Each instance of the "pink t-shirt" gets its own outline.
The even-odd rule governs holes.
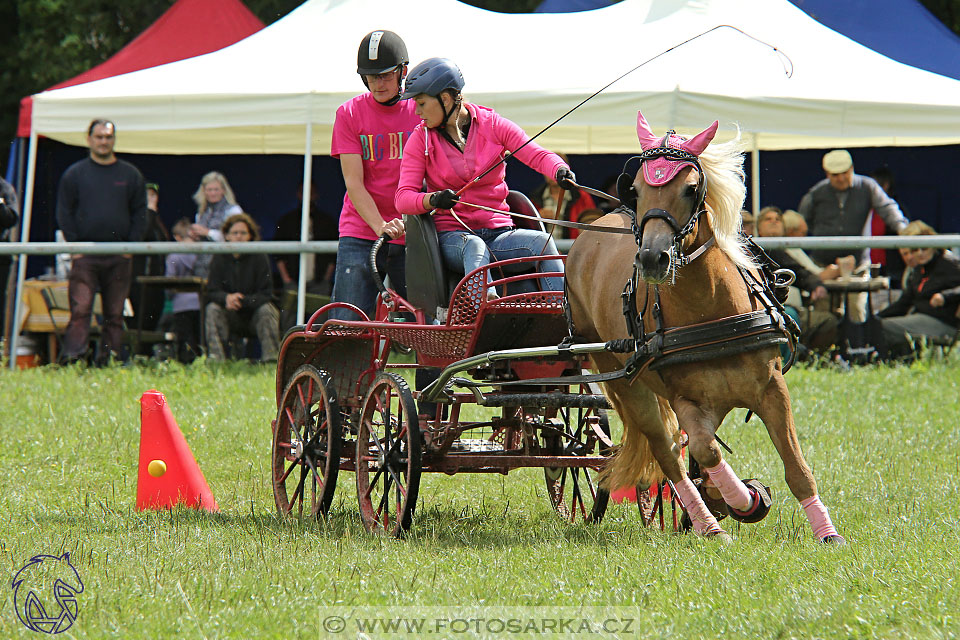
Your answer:
[[[385,106],[377,102],[370,93],[365,93],[345,103],[338,108],[332,135],[331,156],[338,157],[342,154],[358,154],[362,157],[364,186],[373,199],[382,218],[387,221],[400,217],[394,205],[394,201],[405,143],[420,120],[415,113],[415,103],[410,100],[401,101],[392,106]],[[374,232],[358,213],[348,194],[345,195],[339,222],[339,235],[371,240],[378,239]]]
[[[504,156],[505,152],[520,149],[516,156],[523,163],[542,174],[554,177],[558,168],[567,166],[559,156],[533,143],[519,149],[529,138],[519,126],[486,107],[467,103],[466,107],[472,118],[464,150],[460,151],[436,131],[419,124],[404,147],[404,155],[395,202],[397,211],[408,214],[421,214],[428,210],[423,205],[424,195],[421,191],[424,178],[429,192],[451,189],[457,191]],[[461,195],[462,200],[507,212],[506,197],[509,190],[505,180],[505,167],[502,163],[476,183],[472,183]],[[453,208],[458,217],[472,229],[510,227],[514,223],[507,213],[499,214],[459,204]],[[446,210],[438,210],[434,215],[437,231],[463,230],[463,226]]]

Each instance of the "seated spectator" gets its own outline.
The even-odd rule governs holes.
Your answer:
[[[787,254],[808,271],[815,273],[822,280],[834,280],[840,276],[840,267],[834,264],[821,267],[802,249],[798,247],[791,247],[784,250]],[[788,209],[780,214],[780,220],[783,226],[783,235],[789,238],[804,238],[807,234],[807,221],[798,213],[792,209]],[[760,216],[768,208],[760,209]],[[771,207],[779,211],[779,207]]]
[[[908,357],[912,355],[915,341],[923,338],[944,341],[950,340],[957,332],[960,322],[957,314],[960,307],[960,259],[945,250],[932,248],[916,249],[900,249],[900,253],[907,267],[911,269],[901,295],[896,301],[878,313],[882,320],[884,334],[891,357]],[[912,221],[900,234],[905,236],[936,235],[935,231],[923,221]]]
[[[806,251],[800,248],[792,247],[785,250],[795,261],[810,271],[817,274],[821,281],[836,279],[840,274],[840,269],[835,263],[822,268],[808,256]],[[806,237],[808,229],[805,219],[796,211],[789,209],[782,213],[781,219],[786,237]]]
[[[177,359],[181,362],[187,364],[193,361],[200,353],[199,342],[199,327],[200,305],[199,294],[195,292],[175,292],[172,296],[172,328],[177,338]],[[195,276],[194,270],[199,254],[179,254],[171,253],[166,257],[165,276]],[[188,218],[182,218],[173,227],[172,231],[176,242],[196,242],[191,235],[191,224]]]
[[[742,232],[744,235],[751,236],[755,234],[754,223],[754,216],[749,210],[744,209],[741,210],[742,226]]]
[[[582,213],[588,210],[596,209],[597,205],[590,195],[579,190],[564,190],[562,205],[558,216],[557,198],[560,194],[561,188],[553,176],[545,175],[545,181],[531,193],[530,199],[537,208],[543,218],[578,222]],[[579,230],[560,226],[545,224],[553,237],[558,239],[563,238],[575,239],[579,234]],[[558,153],[564,162],[569,164],[567,156],[562,153]]]
[[[796,278],[785,303],[785,310],[797,322],[801,329],[800,343],[808,349],[821,352],[829,350],[836,343],[838,336],[839,318],[828,311],[815,309],[803,303],[801,291],[808,292],[811,303],[827,298],[827,292],[819,276],[818,269],[814,271],[807,268],[794,259],[786,249],[769,249],[765,252],[781,267],[793,271]],[[756,229],[758,237],[782,237],[786,235],[779,208],[769,206],[762,209],[756,221]]]
[[[782,213],[782,220],[784,227],[786,237],[806,237],[808,234],[808,226],[805,219],[797,212],[791,209],[788,209]]]
[[[276,361],[279,347],[278,311],[273,302],[273,285],[269,258],[263,254],[217,254],[211,262],[207,291],[208,302],[205,308],[205,330],[209,360],[224,360],[227,356],[225,345],[229,345],[231,336],[246,335],[256,335],[261,345],[261,360],[266,361]],[[221,229],[227,242],[246,242],[260,240],[259,228],[252,218],[243,212],[227,218]]]

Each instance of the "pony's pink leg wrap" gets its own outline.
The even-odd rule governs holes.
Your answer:
[[[703,535],[710,535],[720,533],[725,533],[704,503],[696,488],[688,477],[684,477],[682,481],[675,484],[677,492],[693,524],[693,528],[696,533]]]
[[[822,503],[817,494],[800,502],[811,525],[814,535],[818,540],[822,540],[828,536],[837,536],[838,534],[831,520],[827,509]]]
[[[749,490],[733,471],[731,467],[725,460],[721,460],[720,464],[711,468],[704,467],[711,480],[719,490],[726,504],[741,512],[747,511],[752,506],[752,498]]]

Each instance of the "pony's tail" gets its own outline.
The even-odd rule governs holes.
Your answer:
[[[665,477],[653,454],[648,439],[637,427],[630,428],[625,424],[621,443],[614,455],[601,472],[599,479],[600,485],[612,491],[619,488],[639,486],[646,487],[662,481]],[[679,424],[675,413],[664,398],[657,396],[659,410],[662,423],[674,441],[679,442]],[[617,408],[619,416],[628,415]],[[609,398],[616,404],[614,398]]]

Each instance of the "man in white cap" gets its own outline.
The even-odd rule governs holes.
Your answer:
[[[869,214],[873,209],[884,221],[889,229],[898,232],[909,223],[896,201],[889,197],[874,179],[854,173],[852,157],[847,150],[833,150],[824,155],[822,165],[827,177],[813,186],[802,198],[797,211],[807,220],[810,236],[854,236],[867,235]],[[835,263],[838,258],[849,255],[850,250],[817,249],[810,252],[812,258],[823,266]],[[869,248],[857,252],[856,263],[861,264],[869,262]]]

